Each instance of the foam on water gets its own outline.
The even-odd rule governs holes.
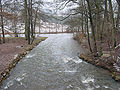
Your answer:
[[[63,57],[64,64],[65,63],[69,63],[67,62],[71,61],[72,58],[68,57]]]
[[[97,88],[100,88],[100,86],[98,85],[94,86]]]
[[[110,88],[107,86],[102,86],[105,88]]]
[[[26,75],[27,77],[27,73],[23,73],[23,74],[15,78],[15,80],[19,82],[25,78]]]
[[[82,83],[87,83],[94,82],[94,79],[90,77],[86,78],[87,79],[83,78],[82,79]]]
[[[4,89],[8,89],[9,87],[13,85],[13,81],[9,81],[5,87],[4,88]]]
[[[17,80],[16,81],[20,82],[20,81],[24,79],[24,77],[19,77],[15,79]]]
[[[59,71],[61,74],[61,72],[70,73],[76,73],[78,71],[74,70],[67,70],[63,71]]]
[[[77,60],[73,59],[71,60],[78,64],[83,62],[81,61],[83,60],[79,59]]]
[[[63,57],[63,59],[61,59],[65,62],[63,63],[69,63],[67,62],[72,61],[76,63],[77,64],[82,63],[82,60],[78,58],[78,57],[74,59],[74,56],[73,58],[69,57]]]
[[[27,55],[26,58],[31,58],[35,56],[35,54],[31,55]]]
[[[94,88],[92,88],[88,87],[87,90],[94,90]]]
[[[74,73],[78,71],[75,70],[67,70],[63,72],[70,73]]]

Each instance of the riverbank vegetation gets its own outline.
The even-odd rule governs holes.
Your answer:
[[[28,44],[32,44],[36,36],[36,26],[37,28],[37,33],[39,32],[40,35],[40,29],[43,23],[48,23],[50,19],[50,18],[43,8],[42,7],[44,4],[42,0],[36,1],[38,0],[21,0],[23,1],[17,0],[0,0],[0,13],[1,11],[0,18],[0,22],[1,20],[0,26],[1,24],[0,29],[0,44],[2,44],[6,43],[6,38],[9,37],[25,37],[28,43]]]
[[[89,50],[90,51],[85,54],[87,55],[81,55],[81,58],[89,57],[89,59],[87,61],[98,65],[102,67],[103,66],[108,69],[113,73],[113,77],[117,80],[120,80],[120,40],[119,35],[120,37],[120,4],[119,0],[76,0],[66,0],[66,2],[65,6],[69,7],[73,4],[75,4],[77,6],[69,10],[69,12],[65,18],[62,19],[66,21],[64,22],[69,25],[70,29],[73,30],[74,34],[74,39],[78,40],[87,50],[87,51]],[[68,6],[66,5],[70,3],[72,3],[72,4]],[[89,60],[90,58],[90,61]]]

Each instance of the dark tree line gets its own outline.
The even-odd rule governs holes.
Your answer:
[[[15,35],[15,37],[19,37],[18,36],[19,31],[16,29],[19,29],[19,27],[17,27],[17,24],[24,23],[25,29],[25,34],[24,32],[26,40],[28,40],[28,44],[32,44],[33,40],[34,42],[35,37],[35,33],[36,25],[40,24],[40,20],[41,20],[45,21],[47,16],[45,12],[41,10],[41,7],[45,4],[41,1],[43,0],[21,0],[23,1],[17,0],[0,0],[0,18],[1,24],[0,22],[1,30],[0,39],[0,43],[5,43],[5,35],[6,33],[5,26],[11,26],[8,24],[12,24],[11,30],[10,28],[9,30],[13,31],[13,32]]]
[[[120,1],[118,0],[116,0],[116,2],[111,1],[113,0],[77,0],[79,1],[73,0],[66,0],[66,5],[70,3],[68,2],[76,3],[78,5],[77,7],[70,10],[67,17],[64,18],[67,19],[65,22],[76,31],[76,28],[78,28],[77,32],[78,31],[81,31],[84,35],[88,37],[88,42],[91,54],[92,53],[94,53],[95,56],[100,56],[104,53],[101,52],[103,51],[102,47],[105,37],[106,39],[110,50],[114,50],[118,43],[118,39],[117,35],[120,29],[119,24],[120,26]],[[91,44],[92,41],[92,46]]]

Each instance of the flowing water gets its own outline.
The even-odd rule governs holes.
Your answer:
[[[96,67],[92,65],[85,62],[78,58],[78,55],[83,52],[82,48],[80,46],[77,42],[72,39],[72,34],[55,34],[51,35],[42,35],[48,37],[45,41],[41,42],[38,46],[28,53],[17,65],[10,73],[10,77],[7,78],[3,83],[0,88],[0,90],[120,90],[120,83],[117,82],[112,79],[107,71]]]

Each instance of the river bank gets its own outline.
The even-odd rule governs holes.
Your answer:
[[[87,37],[81,36],[83,35],[78,35],[77,37],[77,35],[73,38],[78,41],[79,44],[81,44],[81,46],[85,49],[85,53],[84,54],[80,54],[79,58],[82,59],[87,62],[101,68],[108,70],[111,74],[111,76],[114,80],[119,81],[120,81],[120,60],[119,62],[120,58],[119,59],[120,54],[119,54],[120,52],[120,47],[119,43],[118,45],[115,49],[115,50],[111,52],[109,51],[106,43],[108,43],[104,40],[102,47],[103,47],[103,55],[100,57],[95,57],[94,54],[92,54],[89,50],[88,42],[87,41]],[[116,60],[114,63],[113,60]],[[91,45],[93,44],[91,41]]]
[[[34,40],[33,44],[29,45],[28,45],[26,40],[24,38],[20,37],[15,37],[17,38],[8,38],[6,39],[6,43],[4,44],[0,44],[0,83],[9,76],[9,72],[10,72],[12,68],[14,68],[19,61],[31,50],[36,46],[42,41],[46,39],[46,37],[38,37]]]

